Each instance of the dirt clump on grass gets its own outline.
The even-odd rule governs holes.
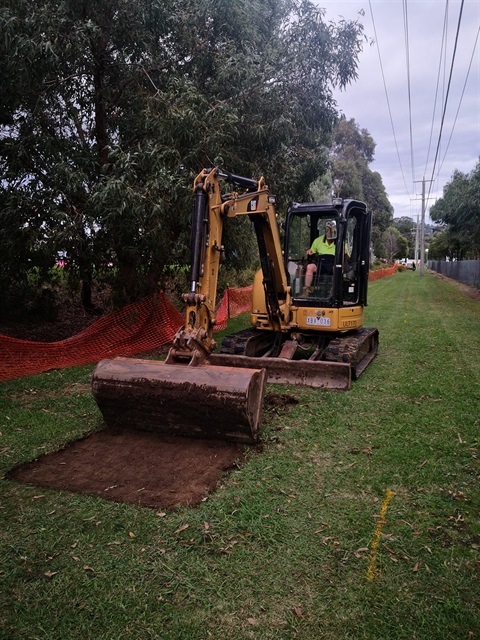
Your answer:
[[[228,470],[233,470],[245,455],[246,449],[244,445],[214,440],[205,440],[163,436],[154,433],[135,430],[117,430],[106,428],[71,444],[59,451],[49,454],[12,470],[8,477],[19,482],[41,487],[98,496],[111,501],[133,503],[146,507],[172,509],[182,505],[195,506],[216,488],[223,474]]]

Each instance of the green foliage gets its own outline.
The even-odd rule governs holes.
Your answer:
[[[468,257],[468,254],[465,254],[466,240],[463,232],[459,231],[455,232],[449,226],[441,231],[436,233],[429,243],[429,259],[436,260],[444,260],[447,258],[452,258],[461,259],[461,256]]]
[[[405,257],[408,255],[408,243],[406,239],[395,226],[391,226],[382,234],[382,244],[386,251],[385,256],[391,263],[395,259]]]
[[[401,234],[407,238],[409,238],[415,233],[416,229],[416,225],[415,221],[411,218],[407,216],[396,218],[393,219],[392,224]]]
[[[407,216],[396,218],[394,218],[392,222],[392,226],[397,229],[403,238],[402,247],[405,251],[403,255],[398,257],[414,258],[415,245],[416,241],[417,225],[413,219]]]
[[[442,258],[446,256],[459,259],[478,258],[480,254],[480,160],[470,174],[465,174],[459,171],[455,171],[450,182],[444,188],[444,194],[430,210],[430,216],[433,220],[447,225],[445,232],[433,245],[433,251]]]
[[[52,266],[60,249],[69,255],[69,279],[81,283],[83,300],[88,306],[93,280],[112,261],[115,265],[114,289],[119,300],[135,299],[168,278],[167,265],[188,262],[190,200],[192,179],[202,167],[219,163],[233,172],[256,177],[263,173],[281,203],[307,196],[310,184],[325,171],[329,136],[337,115],[331,89],[355,80],[357,59],[362,43],[362,26],[356,21],[325,22],[323,11],[307,0],[235,0],[182,1],[118,0],[69,0],[59,3],[54,0],[6,0],[0,12],[0,76],[4,98],[0,111],[0,168],[3,180],[0,187],[2,288],[10,286],[13,257],[20,281],[32,266]],[[245,266],[253,256],[234,240],[231,253]]]

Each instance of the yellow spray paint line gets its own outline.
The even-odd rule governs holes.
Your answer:
[[[367,572],[366,576],[367,580],[371,581],[379,575],[379,572],[377,568],[377,560],[379,544],[382,532],[382,528],[385,523],[385,518],[389,504],[394,495],[396,495],[394,491],[387,490],[381,509],[379,518],[376,527],[371,545],[371,550]]]

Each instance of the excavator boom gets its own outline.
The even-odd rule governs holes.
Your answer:
[[[217,169],[204,169],[195,180],[192,226],[191,284],[189,292],[182,296],[186,305],[184,326],[179,329],[165,362],[123,358],[100,361],[94,371],[92,381],[93,394],[107,425],[114,427],[131,427],[174,435],[216,438],[249,443],[256,442],[266,379],[265,368],[218,366],[209,365],[208,358],[216,346],[213,337],[218,271],[223,254],[222,235],[224,219],[242,213],[255,213],[260,205],[268,210],[268,189],[262,179],[257,181],[221,172]],[[243,193],[221,194],[220,180],[226,180],[243,189]],[[281,252],[279,238],[269,247]],[[276,285],[286,288],[286,281]],[[275,215],[272,208],[268,215]],[[281,313],[276,305],[275,313]]]

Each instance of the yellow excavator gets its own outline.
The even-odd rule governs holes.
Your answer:
[[[184,326],[177,332],[165,362],[131,358],[116,358],[99,362],[92,377],[93,394],[107,425],[114,427],[134,427],[170,435],[217,438],[248,443],[257,442],[260,415],[266,381],[284,384],[296,384],[329,389],[349,389],[353,378],[358,377],[376,354],[378,346],[378,330],[364,327],[364,307],[367,302],[371,216],[365,204],[355,200],[334,199],[327,203],[292,203],[288,208],[284,225],[285,240],[283,251],[274,198],[263,178],[256,180],[228,173],[218,168],[202,169],[195,180],[192,220],[191,279],[190,291],[182,296],[186,306]],[[252,301],[251,328],[223,338],[221,353],[216,354],[213,333],[216,322],[216,298],[219,267],[225,253],[222,238],[224,220],[242,215],[248,216],[253,224],[258,245],[261,267],[254,280]]]

